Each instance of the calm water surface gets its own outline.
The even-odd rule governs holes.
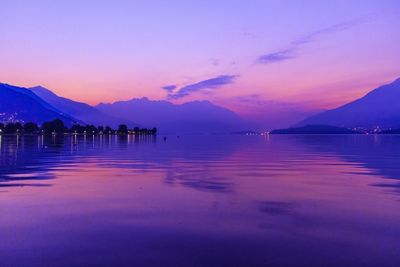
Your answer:
[[[104,137],[83,136],[75,137],[0,136],[0,267],[85,266],[292,266],[350,267],[355,266],[400,266],[400,136],[218,136],[169,136],[165,143],[162,138]]]

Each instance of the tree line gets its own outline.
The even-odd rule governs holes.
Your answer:
[[[127,125],[121,123],[116,130],[108,126],[104,126],[84,125],[74,124],[69,128],[65,125],[63,121],[59,119],[56,119],[51,121],[45,122],[40,126],[33,122],[28,122],[23,124],[19,122],[13,122],[5,124],[0,122],[0,133],[7,134],[86,134],[90,135],[105,134],[110,135],[114,134],[125,135],[131,134],[140,135],[156,135],[157,131],[156,127],[151,129],[135,127],[133,129],[129,129]]]

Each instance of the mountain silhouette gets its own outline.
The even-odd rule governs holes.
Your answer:
[[[56,108],[82,121],[87,124],[100,125],[107,125],[116,128],[120,124],[126,124],[130,127],[137,126],[137,124],[128,119],[117,118],[109,115],[85,103],[78,102],[67,98],[61,97],[57,95],[50,90],[41,86],[36,86],[29,89],[41,98]]]
[[[235,113],[225,108],[216,105],[208,101],[194,101],[181,104],[176,104],[166,101],[152,101],[145,97],[140,99],[134,99],[126,101],[121,101],[110,104],[101,103],[96,107],[100,110],[111,115],[125,118],[129,118],[146,127],[157,127],[161,132],[168,133],[220,133],[246,129],[251,126],[249,123],[241,118]]]
[[[6,122],[11,121],[31,122],[41,123],[55,119],[60,119],[69,125],[75,122],[78,122],[78,120],[54,107],[36,95],[30,90],[26,88],[14,86],[2,83],[0,83],[0,121]]]
[[[350,129],[340,127],[323,125],[306,125],[306,126],[294,128],[280,129],[278,129],[271,131],[271,134],[357,134],[362,132],[355,131]]]
[[[296,126],[312,125],[320,124],[351,128],[356,127],[361,127],[370,128],[378,126],[382,128],[400,128],[400,79],[398,79],[393,82],[379,87],[373,90],[363,97],[352,102],[344,105],[332,110],[326,111],[310,117],[297,124]]]

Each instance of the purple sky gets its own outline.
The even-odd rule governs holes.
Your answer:
[[[99,1],[40,1],[0,0],[0,30],[1,34],[0,67],[0,81],[21,86],[42,85],[63,96],[93,104],[146,96],[155,99],[168,99],[177,103],[197,99],[207,99],[232,109],[243,115],[256,117],[266,112],[279,112],[283,109],[289,110],[330,108],[360,96],[380,84],[388,82],[400,76],[400,15],[400,1],[395,0],[275,1],[176,1]]]

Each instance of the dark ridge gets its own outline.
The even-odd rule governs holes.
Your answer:
[[[354,130],[346,128],[339,127],[326,125],[307,125],[303,127],[302,127],[283,129],[277,129],[272,131],[271,134],[361,134],[361,132],[359,131]]]

